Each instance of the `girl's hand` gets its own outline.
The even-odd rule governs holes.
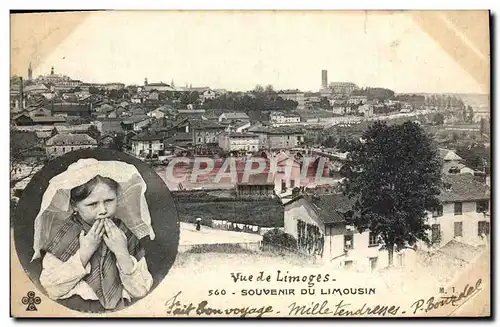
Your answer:
[[[105,224],[103,219],[97,219],[94,223],[86,235],[82,230],[79,237],[80,249],[80,258],[83,266],[86,266],[91,257],[97,249],[101,242],[105,231]]]
[[[125,255],[129,256],[127,245],[127,240],[124,232],[116,226],[114,222],[109,219],[104,219],[104,227],[106,234],[102,237],[108,247],[115,255],[117,257]]]

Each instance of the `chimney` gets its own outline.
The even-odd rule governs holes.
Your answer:
[[[23,78],[21,77],[19,77],[20,83],[20,89],[19,98],[20,96],[19,102],[23,109],[25,108],[24,95]]]

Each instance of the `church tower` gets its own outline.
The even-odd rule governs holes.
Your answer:
[[[31,62],[30,62],[28,70],[28,80],[31,81],[32,79],[32,69]]]
[[[148,81],[147,76],[144,80],[144,85],[147,86],[148,85]]]
[[[52,65],[51,71],[51,75],[54,75],[54,68]]]

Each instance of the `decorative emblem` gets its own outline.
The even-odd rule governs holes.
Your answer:
[[[41,302],[41,298],[37,296],[36,296],[35,292],[31,291],[27,292],[27,295],[22,298],[22,304],[27,305],[26,310],[27,311],[37,311],[37,309],[36,305],[39,305]]]

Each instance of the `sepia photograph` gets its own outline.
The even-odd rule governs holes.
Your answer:
[[[83,312],[99,313],[120,310],[148,294],[159,283],[175,260],[178,241],[178,219],[176,215],[175,206],[166,186],[160,178],[152,179],[154,171],[145,180],[136,167],[137,163],[124,156],[109,151],[75,150],[68,154],[58,157],[45,166],[34,176],[24,191],[14,215],[14,239],[18,255],[23,267],[49,298],[64,306]],[[155,192],[155,196],[149,196],[149,202],[156,201],[159,205],[148,206],[148,193]],[[161,230],[158,238],[154,228]],[[149,171],[148,165],[139,166]]]
[[[486,10],[441,11],[227,10],[105,10],[89,11],[10,13],[10,138],[11,316],[18,318],[70,317],[171,318],[489,318],[492,314],[491,301],[491,177],[490,12]]]

